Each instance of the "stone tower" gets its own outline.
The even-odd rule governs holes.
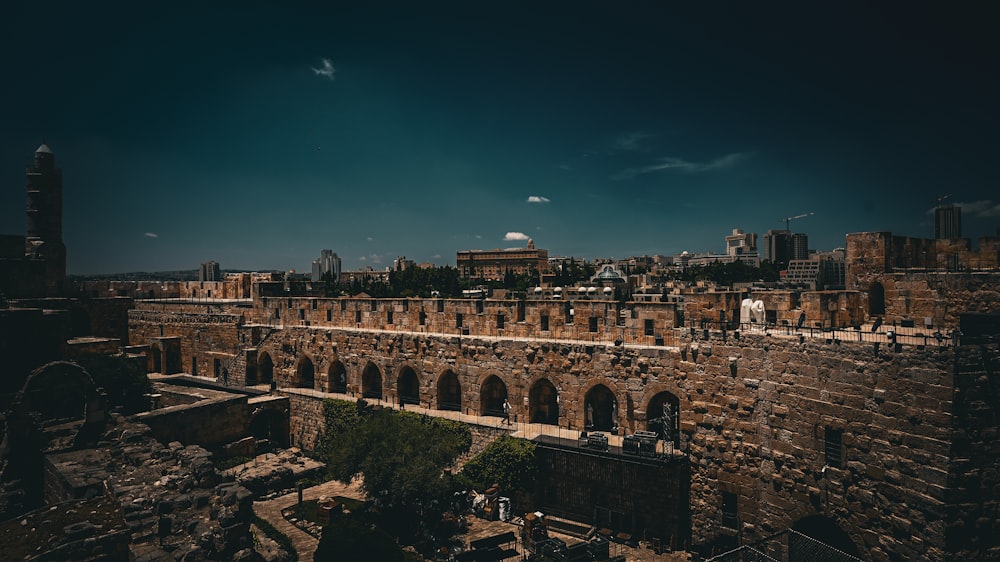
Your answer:
[[[55,167],[54,154],[47,145],[43,144],[35,151],[33,166],[26,170],[27,192],[26,212],[27,218],[27,231],[25,252],[27,259],[44,260],[44,295],[49,296],[58,296],[64,294],[66,266],[66,249],[62,239],[62,177],[61,170]]]

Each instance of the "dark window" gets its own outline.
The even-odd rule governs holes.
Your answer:
[[[476,310],[477,314],[482,314],[484,310],[484,304],[482,300],[477,300],[476,303]]]
[[[564,307],[564,317],[565,315],[564,322],[567,324],[573,324],[573,309],[570,303],[566,303]]]
[[[409,302],[408,300],[403,300],[402,302],[402,306],[403,312],[408,312],[408,308]]]
[[[376,311],[377,309],[377,302],[376,300],[372,300],[370,301],[371,311]]]
[[[517,306],[517,322],[525,322],[525,302],[518,302],[516,306]]]
[[[391,308],[387,310],[387,323],[389,324],[393,324],[393,308],[392,310]]]
[[[287,301],[287,308],[291,309],[293,306],[293,300],[292,298],[288,298]]]
[[[843,464],[843,455],[842,440],[843,430],[827,427],[825,430],[824,443],[825,465],[835,468],[841,468]]]
[[[361,311],[359,309],[355,311],[355,322],[357,323],[361,323],[362,315]]]
[[[425,325],[426,323],[426,314],[422,309],[419,313],[419,325]]]
[[[503,314],[498,312],[497,317],[497,328],[500,329],[504,329],[505,323],[505,318]]]
[[[654,319],[644,319],[644,332],[646,336],[650,336],[654,335]]]
[[[458,328],[462,328],[463,326],[463,314],[461,313],[456,313],[456,327]]]
[[[312,310],[317,310],[318,306],[318,301],[315,299],[314,298],[311,302]]]
[[[598,317],[594,316],[590,316],[592,317],[589,317],[589,331],[592,332],[597,332],[598,330]]]
[[[198,376],[197,356],[192,356],[191,361],[191,375],[194,376]]]
[[[444,312],[444,303],[443,299],[439,299],[437,302],[437,312]]]
[[[732,529],[738,529],[738,496],[733,493],[722,491],[722,526]]]
[[[328,322],[331,322],[332,320],[332,310],[327,309],[329,310],[326,311],[326,318]]]
[[[300,320],[301,319],[305,319],[305,310],[303,309],[299,309],[298,311]]]
[[[340,310],[343,311],[341,312],[346,311],[346,304],[347,304],[346,300],[342,299],[340,301]]]
[[[541,316],[541,330],[544,331],[549,331],[549,315],[545,314]]]

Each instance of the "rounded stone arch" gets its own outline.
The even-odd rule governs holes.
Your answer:
[[[405,404],[420,405],[420,379],[415,369],[409,365],[404,365],[397,371],[396,384],[396,391],[399,403],[405,405]]]
[[[95,396],[96,386],[90,374],[78,364],[66,361],[55,361],[39,367],[30,373],[15,400],[16,404],[15,408],[23,408],[23,412],[35,412],[38,416],[38,420],[43,422],[60,419],[75,419],[84,418],[87,414],[88,404]]]
[[[861,553],[854,541],[833,519],[823,515],[816,514],[800,518],[792,527],[793,533],[790,533],[788,547],[788,560],[795,560],[816,559],[818,553],[823,553],[825,547],[815,544],[819,542],[828,547],[857,558],[861,558]],[[825,552],[832,555],[830,551]]]
[[[332,359],[327,368],[327,392],[332,393],[336,393],[347,394],[347,371],[345,365],[338,359]]]
[[[615,393],[605,384],[601,382],[589,384],[589,388],[585,391],[583,404],[584,428],[590,431],[617,432],[619,425],[619,405]]]
[[[651,396],[645,404],[646,420],[646,430],[655,433],[665,442],[671,442],[676,449],[680,449],[680,400],[673,392],[662,390]]]
[[[313,389],[315,384],[315,374],[316,370],[314,360],[307,354],[302,354],[296,362],[293,381],[293,386],[297,388],[306,388]]]
[[[437,410],[461,411],[462,407],[462,392],[461,383],[456,373],[451,369],[447,369],[437,377]]]
[[[875,281],[869,286],[868,293],[868,312],[869,316],[874,317],[884,315],[886,311],[885,288],[881,282]]]
[[[486,416],[503,417],[503,402],[509,398],[508,393],[507,386],[503,380],[496,374],[488,374],[480,383],[480,394],[479,415]]]
[[[534,381],[530,387],[529,392],[528,414],[530,423],[540,423],[554,425],[559,425],[559,396],[558,391],[554,385],[548,378],[543,377]]]
[[[363,369],[361,379],[361,393],[363,398],[381,400],[383,395],[383,390],[382,371],[372,361],[368,361]]]
[[[270,352],[266,350],[263,350],[259,352],[257,360],[257,376],[255,382],[247,381],[247,385],[260,384],[271,384],[274,380],[274,363]]]

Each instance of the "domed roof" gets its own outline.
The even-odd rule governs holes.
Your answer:
[[[36,154],[39,153],[43,153],[52,154],[52,152],[50,148],[44,143],[43,142],[36,150]]]
[[[621,279],[621,275],[614,271],[610,266],[606,266],[598,275],[597,278],[603,280],[617,280]]]

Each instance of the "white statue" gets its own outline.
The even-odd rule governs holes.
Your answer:
[[[764,303],[760,300],[752,301],[751,310],[754,322],[763,325],[765,321],[765,310]]]
[[[748,297],[743,299],[741,303],[740,314],[740,324],[748,324],[752,322],[752,306],[754,301]]]

